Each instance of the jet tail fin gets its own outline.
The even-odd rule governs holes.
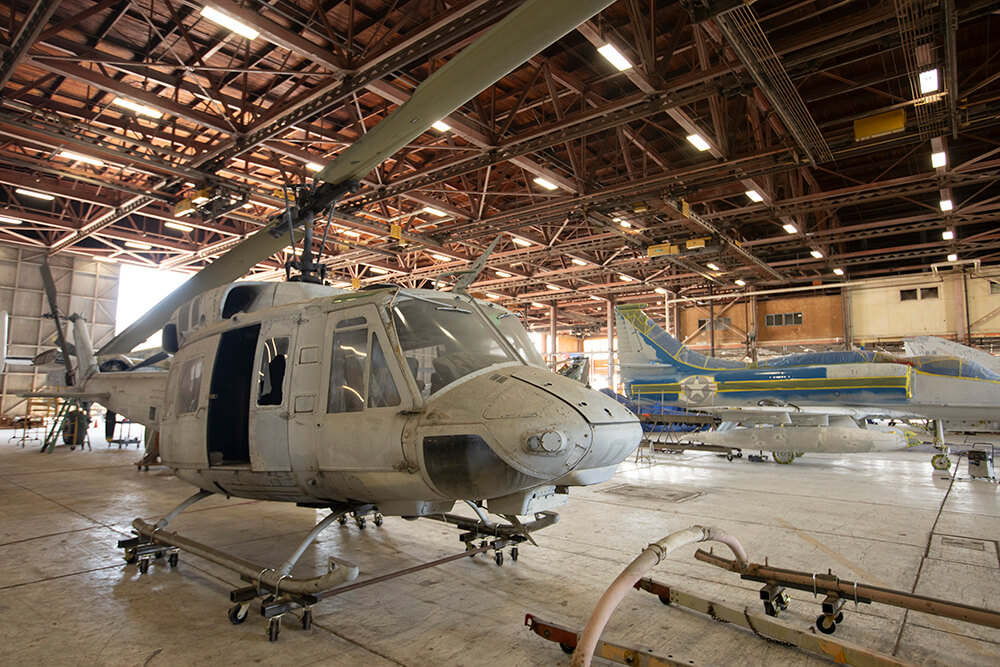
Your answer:
[[[73,324],[73,329],[76,355],[78,360],[78,381],[82,382],[93,375],[98,374],[99,370],[86,321],[81,316],[73,314],[69,318]]]

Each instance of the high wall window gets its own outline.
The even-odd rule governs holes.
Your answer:
[[[731,317],[716,317],[714,325],[716,329],[731,328]],[[698,328],[707,327],[709,322],[708,318],[698,319]]]
[[[920,288],[902,289],[899,291],[900,301],[908,301],[930,299],[935,299],[939,298],[938,287],[931,287],[927,288]]]
[[[769,327],[780,326],[801,325],[803,322],[803,317],[801,312],[796,312],[794,313],[788,313],[766,314],[765,319],[765,326]]]
[[[996,282],[990,281],[989,286],[989,294],[994,295],[1000,294],[1000,282]]]

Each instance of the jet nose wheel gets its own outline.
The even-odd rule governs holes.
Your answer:
[[[936,454],[931,458],[932,468],[939,470],[948,470],[951,464],[950,457],[944,454]]]

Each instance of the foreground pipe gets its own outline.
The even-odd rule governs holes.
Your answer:
[[[235,572],[250,581],[259,582],[277,591],[295,594],[316,594],[330,589],[338,585],[356,578],[358,574],[358,567],[353,565],[341,567],[323,575],[306,579],[296,579],[271,568],[265,568],[177,534],[161,530],[137,517],[132,524],[140,535],[155,543],[167,546],[174,546]]]
[[[669,535],[647,546],[637,558],[630,563],[612,583],[598,602],[582,633],[571,662],[571,667],[589,667],[602,632],[611,615],[629,590],[633,587],[645,573],[660,562],[673,551],[688,544],[707,541],[718,541],[729,547],[738,561],[745,564],[748,560],[746,553],[738,541],[727,533],[712,527],[705,527],[696,525]]]

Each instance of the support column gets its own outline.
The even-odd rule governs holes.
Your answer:
[[[614,309],[615,297],[610,297],[607,306],[607,324],[608,346],[608,379],[609,387],[612,391],[616,391],[614,363],[614,332],[615,328]]]
[[[844,331],[844,349],[848,351],[852,350],[854,346],[853,333],[852,306],[851,291],[847,288],[842,288],[841,292],[842,302],[842,312]]]
[[[715,318],[714,299],[710,298],[709,301],[709,324],[708,322],[710,339],[710,357],[715,357]],[[714,290],[710,285],[709,290],[709,297],[714,296]]]
[[[549,343],[550,353],[550,366],[555,369],[556,355],[558,351],[557,321],[556,312],[556,304],[554,301],[550,308],[550,325],[549,329],[550,333],[550,339]]]
[[[756,364],[758,360],[758,341],[759,337],[758,304],[757,295],[752,295],[749,300],[749,314],[747,325],[750,336],[750,350],[752,363]]]

